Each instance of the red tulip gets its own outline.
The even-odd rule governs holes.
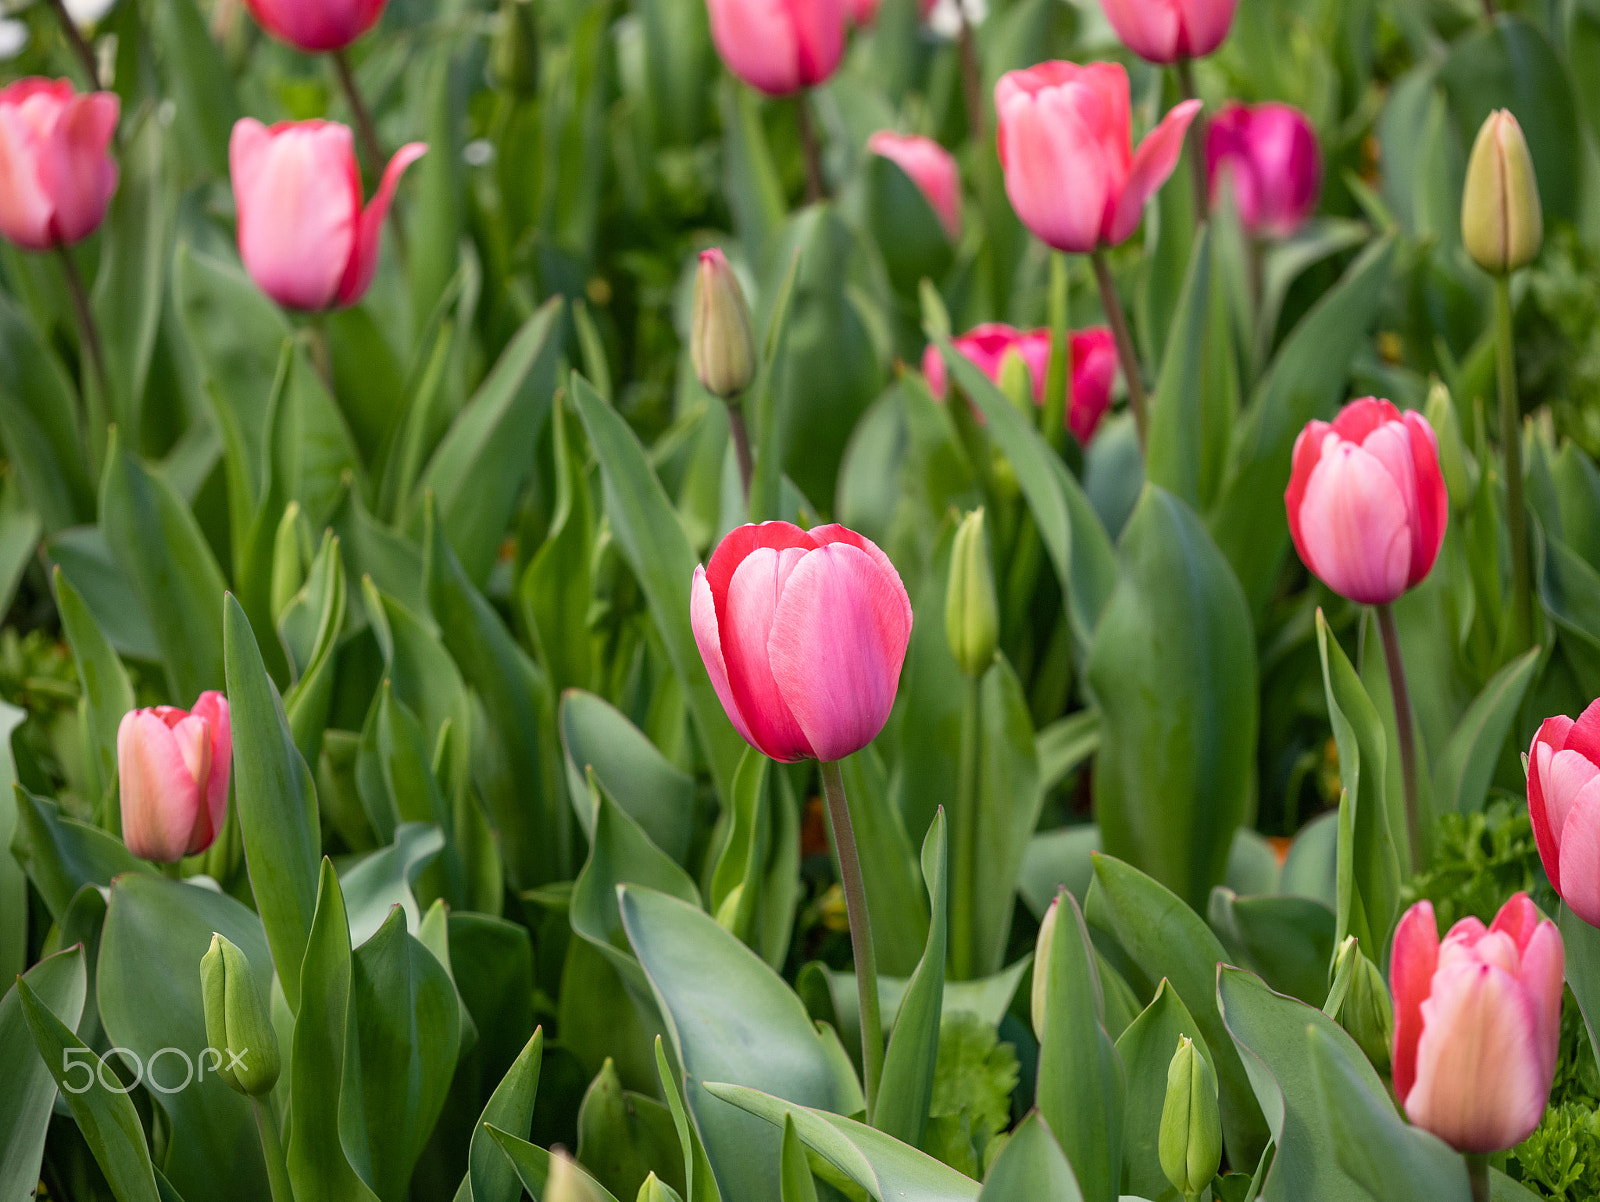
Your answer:
[[[1255,106],[1229,104],[1220,111],[1208,126],[1206,149],[1211,195],[1214,203],[1225,181],[1230,183],[1243,226],[1255,235],[1276,238],[1289,237],[1315,213],[1322,180],[1322,158],[1315,131],[1302,111],[1285,104],[1267,103]]]
[[[890,559],[872,542],[838,524],[805,531],[783,521],[737,527],[718,546],[707,568],[695,569],[691,594],[691,624],[710,679],[732,723],[746,741],[772,759],[788,762],[811,758],[832,762],[863,748],[877,736],[891,712],[911,631],[912,611],[907,593]]]
[[[288,122],[268,128],[250,117],[237,122],[230,142],[230,161],[238,221],[238,242],[244,265],[261,290],[286,307],[313,311],[353,305],[366,293],[376,272],[382,228],[401,176],[428,148],[418,142],[403,147],[389,163],[377,193],[363,211],[361,179],[349,127],[324,121]]]
[[[345,48],[369,31],[382,16],[387,0],[245,0],[246,5],[259,24],[272,35],[308,53],[335,51]]]
[[[1389,401],[1367,398],[1349,403],[1332,424],[1312,420],[1300,434],[1294,446],[1291,479],[1285,496],[1290,532],[1303,563],[1330,588],[1353,601],[1376,605],[1391,602],[1427,577],[1440,551],[1448,520],[1448,496],[1439,463],[1436,436],[1424,416],[1410,410],[1402,415]]]
[[[822,82],[832,75],[843,54],[848,0],[707,0],[713,40],[728,69],[748,84],[770,95],[787,95]]]
[[[1140,57],[1157,64],[1171,64],[1183,59],[1204,57],[1216,50],[1227,36],[1234,16],[1237,0],[1101,0],[1101,7],[1122,42]]]
[[[1600,926],[1600,782],[1600,701],[1592,702],[1576,722],[1562,714],[1545,720],[1534,737],[1527,759],[1529,811],[1538,850],[1551,883],[1566,905],[1589,925]]]
[[[223,694],[210,690],[202,694],[191,712],[168,706],[129,711],[119,725],[117,744],[123,840],[135,855],[158,862],[173,862],[205,850],[214,841],[226,818],[231,767],[231,723],[228,703]]]
[[[1187,101],[1174,108],[1134,152],[1132,148],[1129,79],[1121,64],[1095,63],[1083,66],[1057,61],[1005,74],[995,88],[1000,156],[1007,193],[1019,217],[1037,237],[1058,250],[1086,253],[1125,241],[1139,225],[1145,205],[1176,168],[1187,128],[1201,107],[1199,101]]]
[[[27,78],[0,89],[0,235],[24,249],[41,251],[81,241],[100,226],[118,182],[118,167],[107,151],[120,116],[120,98],[110,91],[78,95],[69,81]]]
[[[929,138],[880,130],[870,136],[867,143],[868,151],[889,159],[898,165],[918,187],[934,210],[952,240],[959,239],[961,227],[961,191],[959,170],[953,156],[937,142]]]
[[[1112,390],[1119,364],[1113,335],[1108,327],[1093,327],[1071,333],[1072,396],[1067,416],[1068,427],[1081,445],[1088,445],[1110,405]],[[956,348],[998,384],[1007,354],[1015,351],[1028,367],[1036,405],[1043,403],[1051,351],[1051,333],[1045,328],[1024,332],[1002,323],[991,323],[979,326],[953,341]],[[937,347],[929,345],[923,356],[923,372],[932,393],[943,399],[949,386],[945,366]],[[974,410],[981,423],[981,412]]]
[[[1394,1091],[1411,1120],[1463,1152],[1488,1153],[1515,1147],[1537,1127],[1546,1107],[1557,1058],[1564,973],[1564,949],[1556,925],[1541,917],[1526,893],[1508,900],[1488,929],[1473,916],[1456,923],[1441,944],[1431,903],[1422,900],[1406,912],[1396,930],[1390,964],[1396,1025],[1393,1065]]]

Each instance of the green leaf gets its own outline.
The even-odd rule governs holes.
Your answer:
[[[868,911],[881,973],[909,977],[916,967],[918,950],[926,943],[929,918],[923,884],[919,881],[917,860],[892,783],[877,749],[869,745],[840,762],[851,821],[862,863]],[[912,712],[924,713],[914,701],[907,720]]]
[[[19,990],[14,983],[0,998],[0,1061],[8,1066],[6,1089],[0,1092],[0,1197],[26,1199],[33,1197],[40,1181],[40,1168],[57,1085],[48,1061],[36,1057],[34,1040],[24,1014]],[[71,1029],[77,1027],[84,1011],[87,973],[83,948],[75,946],[42,959],[21,977],[37,999]]]
[[[807,1159],[805,1147],[799,1136],[792,1117],[786,1114],[781,1157],[781,1171],[780,1194],[781,1202],[818,1202],[815,1184]]]
[[[954,258],[950,235],[922,191],[898,164],[883,155],[868,153],[863,169],[867,228],[884,259],[891,284],[903,297],[914,298],[922,279],[941,280],[948,274]]]
[[[55,802],[33,794],[19,784],[13,789],[16,802],[16,826],[10,842],[11,853],[21,865],[54,919],[62,920],[76,892],[86,884],[108,887],[114,877],[124,873],[154,873],[152,866],[134,856],[116,836],[63,815]]]
[[[587,621],[592,595],[592,572],[596,520],[589,486],[586,455],[577,431],[571,428],[570,404],[558,395],[551,413],[556,502],[548,537],[531,558],[519,584],[517,598],[539,660],[551,679],[552,688],[559,696],[570,688],[588,688],[593,682],[597,659]]]
[[[1163,978],[1152,1001],[1117,1039],[1116,1048],[1125,1068],[1127,1083],[1123,1146],[1123,1181],[1126,1188],[1142,1197],[1163,1201],[1178,1198],[1160,1167],[1158,1140],[1167,1087],[1167,1072],[1181,1037],[1188,1037],[1215,1071],[1215,1060],[1199,1026],[1169,982]]]
[[[25,572],[40,548],[43,524],[38,514],[28,505],[15,475],[7,473],[0,481],[0,603],[9,611],[16,597]]]
[[[544,1042],[543,1030],[541,1026],[535,1032],[491,1096],[472,1132],[468,1156],[469,1168],[455,1197],[455,1202],[520,1202],[521,1186],[513,1168],[505,1159],[489,1132],[490,1126],[513,1133],[527,1130],[531,1124],[539,1080]]]
[[[170,3],[156,6],[151,18],[156,41],[164,51],[168,71],[164,77],[172,90],[176,119],[188,147],[188,154],[194,168],[203,168],[220,177],[227,173],[229,136],[242,111],[227,61],[211,36],[205,20],[194,0],[174,0]]]
[[[534,1198],[543,1198],[549,1171],[550,1153],[490,1124],[484,1127],[506,1160],[512,1167],[523,1188]],[[574,1165],[574,1170],[584,1182],[594,1190],[600,1202],[617,1202],[614,1196],[580,1166]]]
[[[627,717],[599,696],[576,689],[562,695],[559,713],[560,736],[565,753],[569,795],[578,800],[577,815],[587,837],[593,838],[594,812],[587,804],[586,772],[592,769],[603,790],[650,836],[651,840],[681,865],[687,858],[694,825],[695,780],[672,764]]]
[[[71,647],[83,691],[84,732],[92,776],[98,787],[94,802],[108,818],[116,814],[117,732],[123,717],[135,707],[134,693],[124,666],[76,590],[57,567],[52,575],[56,604],[65,635]],[[107,823],[108,827],[120,830],[120,823]]]
[[[0,982],[11,980],[27,968],[30,961],[27,880],[22,856],[12,853],[20,827],[19,802],[15,786],[17,774],[11,737],[26,718],[25,711],[6,703],[0,703]]]
[[[338,652],[347,614],[347,583],[338,537],[325,530],[322,547],[312,563],[305,582],[278,617],[278,635],[299,675],[283,701],[294,744],[308,764],[318,762],[333,697]]]
[[[680,1092],[684,1080],[670,1068],[661,1037],[657,1036],[653,1044],[659,1081],[678,1133],[685,1171],[685,1202],[720,1202],[721,1196],[697,1128],[691,1122]],[[786,1197],[780,1202],[793,1202]]]
[[[75,416],[79,411],[78,391],[28,311],[9,296],[0,297],[0,436],[9,463],[31,508],[38,513],[47,533],[54,534],[91,517],[94,511],[94,483]]]
[[[151,663],[160,663],[161,652],[151,623],[113,559],[103,531],[99,526],[77,526],[47,538],[45,549],[54,566],[58,566],[79,592],[114,648],[122,655]]]
[[[369,853],[341,862],[339,877],[342,901],[348,916],[352,944],[360,945],[376,934],[397,906],[405,913],[408,925],[414,929],[420,926],[423,914],[412,887],[424,869],[438,856],[444,845],[444,835],[436,824],[408,822],[397,827],[391,844]]]
[[[1488,683],[1463,716],[1434,765],[1434,801],[1440,812],[1472,813],[1481,810],[1502,751],[1539,662],[1539,649],[1533,648],[1504,667]]]
[[[1231,889],[1219,885],[1212,893],[1209,921],[1229,950],[1232,963],[1258,972],[1272,988],[1319,1008],[1327,998],[1329,970],[1335,948],[1335,915],[1324,903],[1310,898],[1283,896],[1240,897]]]
[[[1600,1029],[1600,931],[1588,924],[1563,903],[1558,910],[1557,919],[1566,955],[1566,981],[1584,1017],[1591,1047],[1600,1048],[1600,1040],[1596,1037]]]
[[[1204,444],[1203,402],[1208,326],[1208,305],[1211,298],[1211,241],[1209,228],[1203,225],[1193,248],[1162,360],[1161,371],[1152,399],[1146,474],[1148,482],[1165,490],[1195,508],[1199,507]]]
[[[1083,1197],[1072,1167],[1040,1111],[1035,1110],[1014,1130],[992,1165],[979,1196],[979,1202],[1039,1202],[1045,1198],[1055,1202],[1083,1202]]]
[[[947,889],[947,855],[945,817],[941,809],[925,839],[921,856],[931,912],[928,939],[923,956],[902,998],[888,1043],[872,1126],[912,1146],[920,1146],[929,1113],[938,1056],[945,974]]]
[[[1102,714],[1101,744],[1093,780],[1095,809],[1106,851],[1146,870],[1198,909],[1205,905],[1212,886],[1223,880],[1234,835],[1254,795],[1258,697],[1254,631],[1239,583],[1199,519],[1180,499],[1148,484],[1120,542],[1120,576],[1092,646],[1086,673]]]
[[[789,483],[783,475],[784,453],[784,415],[780,408],[780,390],[787,367],[791,312],[799,276],[802,247],[795,247],[770,304],[761,368],[749,396],[758,444],[750,487],[748,521],[755,522],[787,518],[785,488]]]
[[[1059,719],[1035,733],[1035,745],[1039,766],[1041,790],[1047,794],[1063,783],[1070,774],[1087,762],[1099,749],[1103,717],[1097,709],[1090,707]]]
[[[664,1172],[678,1150],[677,1136],[669,1108],[652,1098],[624,1089],[613,1062],[608,1057],[583,1097],[578,1116],[578,1159],[602,1185],[620,1198],[636,1197],[653,1167],[660,1166]],[[682,1184],[682,1175],[673,1173],[669,1183]]]

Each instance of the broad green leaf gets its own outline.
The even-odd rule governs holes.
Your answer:
[[[695,793],[694,779],[671,763],[627,717],[597,695],[574,689],[562,694],[559,712],[559,730],[566,758],[566,770],[569,794],[576,800],[579,821],[587,837],[593,838],[594,812],[587,803],[586,771],[592,769],[603,790],[644,829],[654,843],[681,864],[686,860],[694,825]]]
[[[998,1027],[1005,1017],[1033,958],[1030,952],[998,974],[972,981],[944,980],[942,1012],[965,1011],[975,1015],[988,1025]],[[850,971],[832,971],[817,963],[814,970],[820,972],[834,1014],[830,1021],[853,1049],[860,1049],[859,996],[854,973]],[[879,974],[878,981],[881,1013],[885,1016],[897,1016],[911,980]],[[813,1017],[825,1017],[813,1010]]]
[[[1208,326],[1208,307],[1212,294],[1211,239],[1208,227],[1203,226],[1193,248],[1161,363],[1161,372],[1152,397],[1146,476],[1150,483],[1178,497],[1192,507],[1199,507],[1204,433],[1203,397]]]
[[[1161,1170],[1158,1147],[1161,1118],[1166,1096],[1168,1069],[1181,1037],[1189,1038],[1214,1069],[1215,1059],[1195,1020],[1169,982],[1163,978],[1153,999],[1115,1042],[1126,1073],[1127,1087],[1123,1131],[1123,1183],[1130,1191],[1156,1202],[1167,1202],[1179,1198]]]
[[[1035,737],[1036,752],[1039,764],[1041,790],[1048,793],[1063,782],[1075,770],[1087,762],[1098,750],[1101,736],[1102,718],[1097,709],[1087,708],[1058,720],[1038,731]]]
[[[624,1089],[613,1062],[608,1058],[586,1091],[578,1113],[577,1159],[600,1183],[619,1198],[635,1198],[654,1168],[669,1175],[669,1182],[682,1186],[683,1177],[673,1164],[679,1149],[674,1122],[668,1107],[650,1097]]]
[[[818,1202],[814,1179],[808,1163],[805,1146],[799,1137],[792,1116],[785,1116],[784,1132],[781,1156],[781,1171],[780,1194],[781,1202]]]
[[[339,882],[343,903],[349,918],[351,943],[358,947],[377,933],[397,906],[404,912],[410,930],[419,930],[423,912],[412,887],[424,869],[438,856],[444,845],[444,835],[437,825],[407,821],[395,829],[393,842],[384,847],[340,863]]]
[[[681,1074],[675,1074],[669,1065],[662,1039],[659,1035],[653,1044],[659,1082],[678,1133],[685,1171],[685,1202],[720,1202],[721,1197],[711,1167],[698,1131],[691,1121],[680,1092],[684,1082]],[[780,1202],[793,1202],[786,1197]]]
[[[319,762],[323,739],[334,695],[336,656],[344,628],[348,603],[347,582],[338,539],[329,529],[301,587],[278,617],[278,635],[298,676],[283,701],[294,743],[308,764]]]
[[[1064,887],[1085,904],[1094,875],[1093,854],[1103,850],[1099,827],[1092,822],[1062,827],[1035,835],[1030,839],[1019,880],[1019,891],[1035,917],[1041,919],[1060,888]]]
[[[32,1199],[40,1179],[40,1170],[53,1103],[57,1095],[57,1083],[48,1062],[38,1056],[13,975],[13,983],[0,998],[0,1062],[8,1066],[6,1088],[0,1092],[0,1198]],[[83,948],[73,947],[42,959],[22,976],[38,1001],[70,1028],[77,1028],[84,1011],[87,973]],[[81,1073],[73,1077],[74,1088],[81,1082]]]
[[[784,219],[787,209],[783,188],[762,123],[760,99],[733,79],[723,79],[719,87],[718,97],[723,137],[725,189],[736,233],[757,264],[761,264]]]
[[[9,611],[16,597],[25,572],[39,550],[43,527],[40,517],[28,504],[14,475],[7,474],[0,482],[0,602]]]
[[[488,1123],[485,1128],[507,1162],[513,1169],[523,1188],[534,1198],[543,1198],[549,1174],[550,1153]],[[594,1191],[598,1202],[617,1202],[616,1198],[580,1166],[574,1165],[574,1170],[583,1182]]]
[[[868,911],[881,973],[909,978],[917,963],[918,953],[928,937],[928,917],[924,885],[919,881],[917,860],[900,807],[895,803],[894,788],[877,749],[870,745],[841,761],[841,772],[866,887]],[[915,700],[910,705],[919,715],[925,712]],[[918,610],[922,622],[929,616]]]
[[[1557,919],[1562,936],[1566,960],[1566,982],[1582,1012],[1592,1047],[1600,1047],[1597,1034],[1600,1030],[1600,931],[1586,923],[1563,903],[1558,910]]]
[[[1083,1197],[1072,1167],[1041,1112],[1036,1110],[1023,1120],[1012,1133],[991,1167],[979,1196],[979,1202],[1039,1202],[1045,1198],[1055,1202],[1083,1202]]]
[[[711,909],[720,923],[766,959],[776,969],[783,968],[800,891],[796,886],[799,862],[797,805],[786,775],[768,771],[769,761],[753,748],[747,750],[735,778],[733,803],[725,843],[711,875]]]
[[[8,295],[0,298],[0,438],[27,503],[39,516],[47,533],[54,534],[94,516],[95,486],[76,419],[80,407],[75,386],[29,312]]]
[[[116,836],[63,815],[54,801],[33,794],[19,784],[13,789],[16,802],[16,825],[10,841],[9,849],[43,899],[53,919],[62,920],[76,892],[86,884],[108,887],[114,877],[126,873],[154,873],[152,866],[134,856]]]
[[[125,668],[76,590],[57,567],[52,575],[57,608],[67,640],[71,646],[83,692],[84,732],[93,781],[98,785],[98,794],[93,800],[107,819],[117,814],[115,786],[117,777],[117,732],[123,717],[135,707],[134,693]],[[120,824],[106,823],[109,829],[120,829]]]
[[[161,652],[151,623],[111,555],[104,532],[99,526],[76,526],[47,538],[45,549],[53,566],[59,567],[78,592],[113,646],[119,654],[151,663],[160,663]]]
[[[157,6],[150,18],[156,38],[163,51],[167,70],[163,77],[172,90],[178,129],[184,138],[191,172],[207,171],[220,176],[228,170],[228,147],[231,131],[242,111],[230,69],[220,47],[213,41],[205,19],[194,0],[174,0]]]
[[[884,259],[893,288],[907,299],[914,299],[922,279],[941,280],[948,274],[954,258],[951,238],[924,194],[899,165],[883,155],[869,154],[863,169],[867,228]]]
[[[754,415],[757,450],[750,488],[748,521],[754,522],[787,518],[789,514],[785,507],[784,446],[784,415],[780,408],[780,388],[787,365],[791,313],[799,274],[802,248],[796,246],[770,305],[761,369],[746,402]]]
[[[1211,925],[1230,952],[1231,963],[1258,972],[1272,988],[1319,1008],[1327,998],[1329,969],[1335,949],[1335,916],[1329,907],[1311,898],[1283,896],[1238,896],[1232,889],[1219,885],[1213,892],[1208,916]]]
[[[1473,813],[1481,810],[1505,742],[1540,661],[1537,647],[1509,663],[1493,677],[1469,708],[1434,763],[1434,802],[1439,812]]]
[[[10,738],[27,717],[24,711],[8,703],[0,704],[0,789],[0,982],[10,981],[27,968],[30,960],[29,947],[27,877],[21,856],[12,853],[20,827],[19,800],[16,788],[16,764]]]
[[[552,413],[552,434],[555,471],[556,509],[550,520],[550,534],[532,557],[520,580],[517,599],[536,652],[558,696],[571,688],[589,688],[594,682],[596,656],[587,620],[592,598],[592,572],[596,519],[588,480],[587,457],[564,397],[557,396]]]
[[[490,1125],[512,1133],[528,1129],[532,1119],[539,1078],[544,1043],[543,1030],[539,1027],[489,1099],[472,1133],[468,1156],[469,1170],[455,1196],[455,1202],[519,1202],[521,1186],[514,1170],[500,1152],[488,1130]]]

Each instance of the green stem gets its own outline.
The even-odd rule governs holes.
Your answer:
[[[1406,823],[1413,871],[1420,870],[1423,865],[1415,738],[1411,706],[1399,640],[1391,605],[1386,603],[1375,607],[1380,630],[1396,716],[1396,728],[1400,754]]]
[[[1133,413],[1141,452],[1145,450],[1147,442],[1146,394],[1136,351],[1121,302],[1103,249],[1097,249],[1090,254],[1107,320],[1111,327],[1126,381],[1130,407]]]
[[[735,450],[743,495],[748,509],[753,471],[753,460],[749,430],[743,411],[742,399],[736,397],[727,403],[730,431]]]
[[[50,6],[55,13],[67,39],[83,66],[91,89],[98,91],[101,87],[97,60],[93,51],[75,22],[65,8],[64,0],[50,0]]]
[[[977,779],[979,765],[978,680],[969,676],[965,681],[959,742],[957,791],[951,817],[951,832],[954,851],[950,895],[949,934],[951,979],[961,981],[972,979],[975,955],[973,921],[976,853]]]
[[[102,461],[112,396],[102,343],[85,282],[68,246],[59,243],[57,249],[80,334],[82,352],[92,376],[91,383],[93,387],[86,398],[89,442],[96,470]],[[130,428],[124,432],[124,446],[137,450],[137,431]]]
[[[796,100],[800,138],[806,174],[806,200],[809,205],[825,200],[828,194],[822,162],[822,148],[810,111],[810,92],[806,89],[797,95]]]
[[[276,1116],[270,1111],[270,1106],[259,1097],[252,1096],[251,1102],[269,1178],[269,1185],[272,1202],[294,1202],[294,1195],[288,1178],[284,1153],[278,1131]]]
[[[1495,283],[1495,314],[1501,434],[1511,549],[1515,651],[1521,651],[1530,645],[1532,625],[1531,576],[1521,460],[1521,413],[1517,387],[1510,279],[1503,275]]]
[[[1472,1194],[1473,1202],[1489,1202],[1491,1195],[1489,1175],[1489,1160],[1487,1155],[1468,1153],[1465,1157]]]
[[[1210,206],[1209,185],[1205,151],[1206,121],[1202,110],[1191,123],[1186,134],[1190,164],[1196,227],[1203,225],[1208,220]],[[1194,80],[1191,59],[1179,59],[1175,66],[1182,93],[1186,101],[1199,98]]]
[[[380,175],[385,165],[381,144],[372,115],[361,95],[345,50],[337,50],[330,56],[351,112],[363,155],[368,161],[369,170]]]
[[[834,839],[852,944],[858,990],[867,1122],[872,1122],[883,1067],[884,1045],[873,939],[868,914],[864,881],[841,771],[837,762],[822,762],[819,767]]]
[[[1064,252],[1052,252],[1050,261],[1049,316],[1051,335],[1051,352],[1040,415],[1041,431],[1049,444],[1058,450],[1064,445],[1066,416],[1070,409],[1071,367],[1068,264]]]

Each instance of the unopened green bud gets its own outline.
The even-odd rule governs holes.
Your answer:
[[[1031,1018],[1036,1037],[1042,1042],[1044,1038],[1050,955],[1058,914],[1060,900],[1059,895],[1049,906],[1042,922],[1036,943],[1031,994]]]
[[[538,35],[532,0],[502,0],[492,45],[490,62],[493,79],[498,86],[524,99],[535,97],[538,89]]]
[[[1462,238],[1468,252],[1481,269],[1494,275],[1507,275],[1532,261],[1541,249],[1543,234],[1542,210],[1533,162],[1520,125],[1509,111],[1502,109],[1491,113],[1479,131],[1468,165],[1462,208]]]
[[[1159,1129],[1158,1152],[1163,1173],[1181,1196],[1190,1200],[1200,1197],[1215,1177],[1221,1162],[1222,1144],[1217,1082],[1210,1064],[1188,1037],[1180,1037],[1178,1048],[1169,1066],[1167,1088]]]
[[[1378,968],[1360,949],[1356,939],[1352,936],[1340,947],[1334,970],[1335,980],[1347,972],[1349,981],[1335,1018],[1351,1036],[1381,1075],[1390,1071],[1394,1032],[1393,1009],[1388,989]]]
[[[1014,406],[1032,420],[1034,413],[1034,386],[1031,370],[1022,355],[1013,347],[1005,352],[1001,362],[998,386]]]
[[[550,1155],[544,1202],[603,1202],[604,1195],[596,1187],[592,1179],[563,1151],[556,1149]]]
[[[957,530],[952,550],[945,613],[947,638],[953,655],[962,672],[971,677],[981,677],[993,661],[998,640],[998,605],[984,528],[984,510],[980,508],[968,514]]]
[[[637,1197],[637,1202],[682,1202],[680,1195],[669,1185],[660,1181],[652,1171],[642,1184]]]
[[[1459,508],[1465,506],[1475,491],[1473,472],[1475,463],[1470,467],[1455,408],[1449,389],[1443,382],[1436,379],[1431,386],[1425,408],[1425,415],[1437,438],[1440,464],[1451,503]]]
[[[757,370],[758,355],[750,310],[735,272],[720,249],[715,248],[701,252],[695,285],[690,353],[697,376],[707,391],[728,401],[748,390]]]
[[[267,1008],[254,981],[249,962],[241,950],[220,934],[214,934],[210,947],[201,960],[200,970],[207,1041],[216,1058],[216,1071],[237,1091],[254,1097],[270,1092],[279,1077],[281,1065],[278,1043]]]

